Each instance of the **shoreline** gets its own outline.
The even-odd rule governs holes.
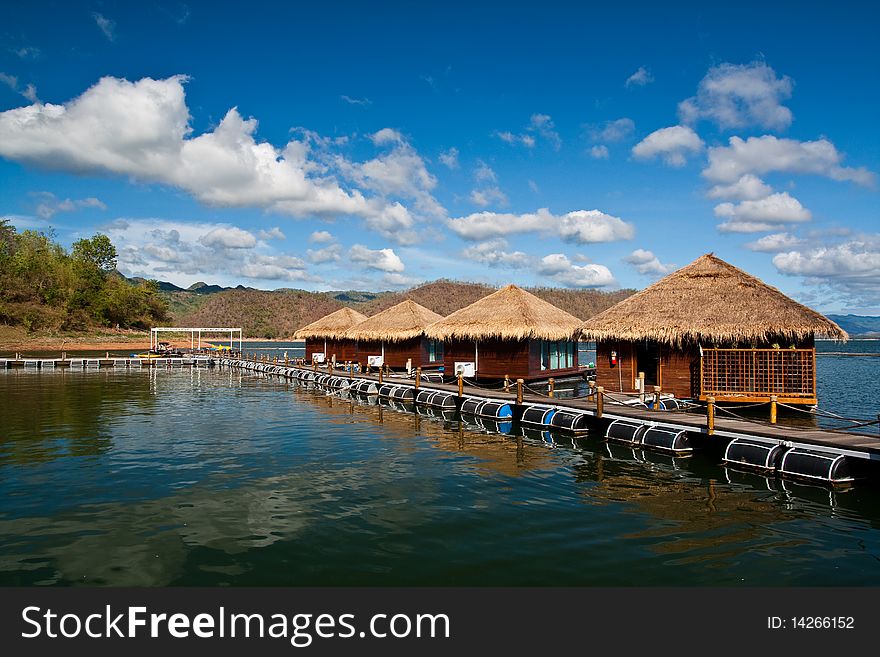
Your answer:
[[[0,339],[0,354],[20,352],[37,351],[43,352],[50,351],[65,352],[84,351],[91,351],[148,350],[150,346],[149,334],[141,334],[127,338],[123,335],[117,337],[107,336],[82,336],[60,337],[35,336],[30,339],[15,338],[7,340]],[[245,345],[253,343],[290,343],[303,341],[251,338],[244,338],[241,342]],[[168,340],[175,348],[189,349],[191,345],[190,339]],[[212,342],[216,344],[228,344],[228,341],[218,340],[211,341],[203,339],[203,342]]]

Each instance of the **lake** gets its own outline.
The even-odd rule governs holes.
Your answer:
[[[280,379],[220,368],[114,370],[0,371],[0,500],[0,584],[5,585],[608,585],[769,585],[880,585],[880,493],[870,484],[839,492],[725,470],[715,452],[679,459],[609,445],[594,437],[573,440],[561,436],[526,438],[488,433],[475,426],[336,398]],[[875,416],[878,408],[877,358],[822,355],[818,360],[820,406],[858,417]],[[879,353],[877,341],[853,341],[845,345],[818,343],[821,352]],[[273,343],[261,346],[281,354],[293,346]]]

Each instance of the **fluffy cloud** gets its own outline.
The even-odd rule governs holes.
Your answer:
[[[462,254],[468,261],[481,263],[493,267],[499,267],[522,268],[530,266],[532,262],[532,257],[521,251],[507,252],[508,244],[506,240],[499,238],[474,245],[465,249]]]
[[[708,198],[719,198],[741,200],[755,200],[769,196],[772,192],[772,188],[755,175],[751,174],[745,174],[739,178],[736,182],[728,185],[717,185],[711,188],[707,194]]]
[[[276,226],[268,230],[259,230],[258,235],[259,239],[264,240],[286,240],[286,235],[282,232],[280,228]]]
[[[202,236],[199,240],[203,245],[210,248],[219,249],[223,248],[232,249],[249,249],[255,247],[257,243],[256,237],[249,232],[233,226],[234,227],[219,227],[214,229]]]
[[[493,203],[496,203],[503,206],[508,204],[508,198],[500,188],[496,186],[485,188],[472,190],[469,197],[473,203],[481,207],[485,207]]]
[[[585,288],[606,287],[614,284],[615,280],[609,269],[603,265],[595,264],[575,265],[563,254],[549,254],[542,258],[536,270],[540,274],[546,276],[559,283],[568,287]]]
[[[804,251],[791,251],[777,254],[773,259],[773,263],[779,272],[786,275],[805,277],[810,284],[823,285],[859,305],[876,307],[880,302],[880,233],[831,246],[825,246]]]
[[[53,194],[49,192],[41,192],[34,195],[39,199],[34,212],[42,219],[47,220],[56,214],[62,212],[70,212],[85,208],[95,208],[106,211],[107,207],[102,201],[94,197],[90,197],[82,199],[68,199],[60,200]]]
[[[458,148],[452,147],[446,151],[441,152],[439,155],[439,159],[442,164],[452,170],[460,168],[459,159],[459,153]]]
[[[108,40],[112,42],[115,41],[116,35],[115,33],[116,25],[114,21],[97,12],[93,14],[93,18],[101,31]]]
[[[721,184],[734,184],[748,174],[762,174],[770,172],[803,173],[819,175],[840,181],[848,180],[866,186],[873,186],[874,174],[864,168],[841,167],[843,156],[829,140],[823,138],[815,141],[802,142],[790,139],[781,139],[771,135],[765,135],[760,137],[751,137],[745,140],[735,136],[730,138],[728,146],[711,147],[708,152],[708,166],[701,174],[710,181]]]
[[[0,113],[0,156],[45,168],[76,173],[120,174],[140,181],[164,183],[183,189],[207,205],[233,207],[261,207],[297,217],[349,215],[362,217],[368,227],[396,241],[413,241],[415,218],[395,197],[414,201],[416,211],[438,217],[446,214],[429,193],[436,183],[420,158],[397,131],[387,128],[370,136],[375,145],[392,148],[381,156],[364,163],[351,163],[344,159],[325,158],[312,147],[327,148],[332,142],[310,134],[301,140],[292,140],[280,149],[255,139],[257,121],[243,118],[233,107],[214,130],[193,137],[184,92],[184,75],[161,80],[146,78],[133,82],[107,76],[66,105],[36,104]],[[345,190],[333,175],[332,164],[340,174],[350,176],[362,189]]]
[[[723,129],[741,128],[755,124],[763,128],[779,130],[787,128],[792,123],[792,112],[781,103],[791,96],[793,82],[786,76],[778,77],[773,69],[762,62],[755,62],[747,65],[736,65],[727,63],[711,68],[699,84],[697,95],[679,103],[679,116],[683,123],[692,124],[701,119],[711,120]]]
[[[313,231],[309,237],[309,241],[316,244],[327,243],[333,242],[335,239],[333,235],[327,231]]]
[[[649,250],[637,249],[623,260],[634,267],[638,273],[650,276],[661,276],[669,273],[675,269],[675,264],[665,264],[661,263],[658,257]]]
[[[607,121],[603,124],[589,128],[589,136],[594,141],[608,143],[621,141],[630,137],[635,132],[635,124],[633,120],[625,117],[615,120]]]
[[[7,85],[10,89],[26,98],[33,103],[38,102],[35,84],[28,83],[23,89],[19,86],[18,77],[1,72],[0,73],[0,83]]]
[[[686,162],[687,156],[702,151],[704,144],[701,138],[689,127],[679,125],[655,130],[632,148],[633,155],[638,159],[645,160],[660,156],[666,164],[676,167],[682,167]]]
[[[536,113],[531,116],[530,120],[523,133],[515,133],[508,131],[497,131],[492,134],[505,142],[511,144],[520,144],[528,148],[534,148],[537,142],[537,137],[541,137],[550,143],[553,148],[558,151],[561,146],[561,139],[555,128],[554,122],[550,116],[545,114]]]
[[[307,249],[307,259],[314,264],[321,264],[340,261],[342,257],[342,249],[340,245],[334,243],[320,249]]]
[[[447,224],[453,231],[464,239],[475,240],[484,240],[514,234],[532,232],[547,235],[555,235],[565,241],[579,244],[599,242],[606,242],[631,239],[635,233],[634,226],[621,219],[596,210],[579,210],[559,216],[551,214],[548,209],[543,208],[534,213],[520,214],[482,212],[448,220]]]
[[[795,198],[785,192],[773,194],[762,199],[754,200],[746,200],[737,204],[729,203],[723,203],[716,206],[714,210],[716,216],[727,220],[718,227],[722,232],[756,232],[768,230],[772,230],[782,224],[804,222],[811,220],[811,213]]]
[[[482,160],[478,160],[477,165],[474,171],[474,179],[478,182],[497,182],[497,175],[491,167]]]
[[[590,156],[595,159],[608,159],[609,155],[609,149],[604,145],[596,145],[591,147],[589,151]]]
[[[365,268],[390,273],[399,273],[404,271],[405,267],[402,261],[391,248],[372,250],[362,245],[357,244],[352,246],[349,252],[349,259],[352,263],[357,264]]]
[[[648,69],[642,66],[626,79],[625,87],[640,86],[644,86],[654,81],[654,78]]]
[[[799,238],[789,233],[783,232],[764,236],[757,240],[745,244],[746,247],[753,251],[769,253],[778,253],[796,248],[805,244],[805,240]]]

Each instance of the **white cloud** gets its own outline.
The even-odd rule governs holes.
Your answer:
[[[483,161],[478,159],[477,166],[474,171],[474,177],[477,182],[497,182],[497,175],[494,170]]]
[[[499,238],[477,244],[467,248],[462,253],[463,257],[469,261],[481,263],[493,267],[499,267],[520,268],[529,266],[532,262],[532,257],[521,251],[509,252],[505,250],[508,246],[507,240]]]
[[[328,157],[321,150],[338,144],[338,140],[326,140],[308,132],[302,140],[292,140],[280,149],[255,139],[257,120],[244,118],[233,107],[214,130],[193,137],[184,92],[184,75],[161,80],[145,78],[136,82],[106,77],[65,105],[37,104],[0,112],[0,156],[45,168],[76,173],[114,173],[147,182],[159,182],[183,189],[207,205],[233,207],[259,207],[298,217],[360,216],[370,228],[401,243],[415,241],[415,218],[394,196],[413,200],[416,211],[433,216],[445,216],[445,211],[429,193],[436,182],[418,155],[395,130],[384,128],[371,136],[374,143],[394,146],[388,153],[364,163],[353,163],[341,158]],[[337,181],[333,168],[339,173],[352,177],[363,189],[344,190]]]
[[[381,278],[380,283],[389,287],[398,288],[405,287],[409,287],[419,282],[419,280],[415,278],[406,276],[398,273],[388,273]]]
[[[666,164],[679,168],[685,164],[688,155],[699,153],[705,147],[701,138],[689,127],[677,125],[657,130],[650,134],[632,148],[632,153],[636,158],[645,160],[660,156]]]
[[[13,91],[24,97],[33,103],[39,102],[38,101],[35,85],[30,83],[26,85],[24,89],[20,88],[18,77],[1,72],[0,73],[0,82],[8,86]]]
[[[769,196],[772,192],[772,188],[755,175],[751,174],[745,174],[739,178],[736,182],[728,185],[717,185],[711,188],[707,194],[708,198],[717,198],[741,200],[755,200]]]
[[[372,269],[389,273],[399,273],[404,271],[405,267],[402,261],[395,253],[393,249],[387,248],[376,250],[372,250],[362,245],[357,244],[352,246],[349,252],[349,258],[350,262],[360,265],[368,269]]]
[[[755,124],[766,129],[782,130],[792,123],[792,112],[781,103],[790,97],[793,85],[791,79],[786,76],[778,77],[773,69],[761,61],[745,65],[736,65],[727,63],[711,68],[699,84],[697,95],[679,103],[679,115],[682,122],[692,124],[701,119],[711,120],[723,129],[741,128]]]
[[[540,193],[540,190],[537,184],[534,180],[530,179],[527,182],[529,188],[532,192],[536,194]]]
[[[335,238],[332,234],[327,231],[313,231],[309,237],[309,241],[317,244],[333,242]]]
[[[258,235],[259,239],[264,240],[286,240],[286,235],[282,232],[280,228],[276,226],[268,230],[259,230]]]
[[[357,98],[348,96],[343,94],[344,95],[340,95],[340,99],[347,103],[352,105],[363,106],[365,107],[371,105],[372,101],[368,98]]]
[[[541,137],[550,143],[553,148],[558,151],[561,147],[561,139],[555,128],[552,118],[548,115],[539,113],[535,113],[530,118],[530,120],[523,133],[515,133],[508,131],[497,131],[492,134],[509,144],[520,144],[528,148],[534,148],[537,142],[537,137]]]
[[[659,258],[652,251],[641,249],[636,249],[628,256],[623,260],[634,267],[638,273],[650,276],[661,276],[669,273],[675,269],[675,265],[670,263],[666,264],[660,262]]]
[[[97,25],[108,40],[112,42],[115,41],[116,35],[115,33],[116,25],[115,21],[107,18],[101,14],[96,12],[97,13],[93,13],[93,17]]]
[[[504,206],[508,204],[508,198],[500,188],[495,186],[485,188],[472,190],[469,196],[473,203],[481,207],[485,207],[495,203]]]
[[[843,243],[801,251],[796,250],[777,254],[772,261],[780,273],[793,276],[803,276],[809,284],[826,286],[833,292],[832,297],[833,302],[838,302],[840,294],[862,306],[877,306],[880,302],[880,234],[873,234]]]
[[[537,272],[567,287],[586,288],[606,287],[615,284],[614,277],[608,268],[603,265],[595,264],[575,265],[563,254],[548,254],[542,258],[537,268]]]
[[[796,248],[804,245],[806,241],[786,232],[782,232],[764,236],[757,240],[745,244],[745,247],[753,251],[769,253],[778,253]]]
[[[606,121],[604,124],[590,127],[589,132],[590,137],[593,141],[606,143],[622,141],[630,137],[635,132],[635,124],[633,120],[625,117],[615,120]]]
[[[768,230],[772,230],[782,224],[804,222],[811,220],[811,213],[795,198],[785,192],[773,194],[765,198],[756,200],[746,200],[737,204],[729,203],[723,203],[716,206],[713,213],[719,217],[727,220],[718,226],[719,230],[723,232],[756,232]]]
[[[596,210],[579,210],[559,216],[551,214],[548,209],[542,208],[534,213],[518,214],[487,212],[475,213],[464,217],[449,219],[447,225],[462,238],[472,240],[482,240],[514,234],[532,232],[547,235],[554,235],[565,241],[579,244],[598,242],[606,242],[631,239],[635,233],[634,226],[621,219]]]
[[[604,145],[594,145],[589,151],[590,156],[595,159],[608,159],[609,155],[609,149]]]
[[[107,207],[102,201],[94,197],[90,197],[82,199],[70,199],[58,200],[56,196],[49,192],[41,192],[34,195],[40,200],[35,209],[35,214],[46,221],[59,212],[70,212],[85,208],[95,208],[106,211]]]
[[[340,261],[342,257],[342,249],[340,245],[334,243],[320,249],[307,249],[307,259],[314,264],[320,264]]]
[[[217,227],[202,236],[199,240],[204,246],[217,249],[225,248],[230,249],[249,249],[255,247],[257,243],[255,236],[249,232],[233,226],[228,227]]]
[[[802,142],[790,139],[781,139],[771,135],[766,135],[759,137],[751,137],[745,140],[736,136],[730,138],[728,146],[711,147],[708,152],[708,166],[701,174],[711,182],[731,184],[739,180],[746,174],[762,174],[770,172],[803,173],[819,175],[840,181],[849,180],[865,186],[873,186],[874,174],[863,167],[859,168],[841,167],[843,156],[829,140],[823,138],[815,141]]]
[[[460,168],[459,159],[459,153],[458,148],[452,147],[447,150],[440,153],[439,156],[439,160],[443,165],[452,170]]]
[[[654,81],[654,78],[648,69],[642,66],[626,79],[625,87],[638,86],[644,86]]]

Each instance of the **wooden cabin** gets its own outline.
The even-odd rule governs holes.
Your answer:
[[[321,362],[341,362],[357,360],[357,353],[355,341],[345,338],[345,331],[354,325],[364,321],[368,317],[348,307],[344,307],[300,329],[294,333],[293,338],[299,340],[305,340],[305,361],[311,363],[315,358]],[[318,358],[315,354],[322,354]]]
[[[849,337],[837,324],[756,278],[709,253],[587,321],[582,328],[582,337],[596,341],[597,384],[609,392],[638,393],[639,373],[643,371],[647,393],[657,386],[676,397],[703,400],[712,395],[719,402],[763,402],[775,395],[780,403],[816,405],[815,336],[844,340]]]
[[[437,368],[443,364],[443,343],[425,337],[425,329],[438,320],[443,319],[440,315],[411,300],[406,300],[353,326],[345,332],[345,337],[356,344],[356,360],[366,365],[370,356],[382,356],[384,366],[394,369],[413,368],[419,367],[426,369]]]
[[[426,331],[427,337],[444,341],[444,369],[447,377],[454,377],[457,362],[472,366],[475,380],[498,380],[508,376],[513,379],[535,380],[580,375],[576,337],[582,321],[515,285],[509,285],[493,293],[433,324]]]

